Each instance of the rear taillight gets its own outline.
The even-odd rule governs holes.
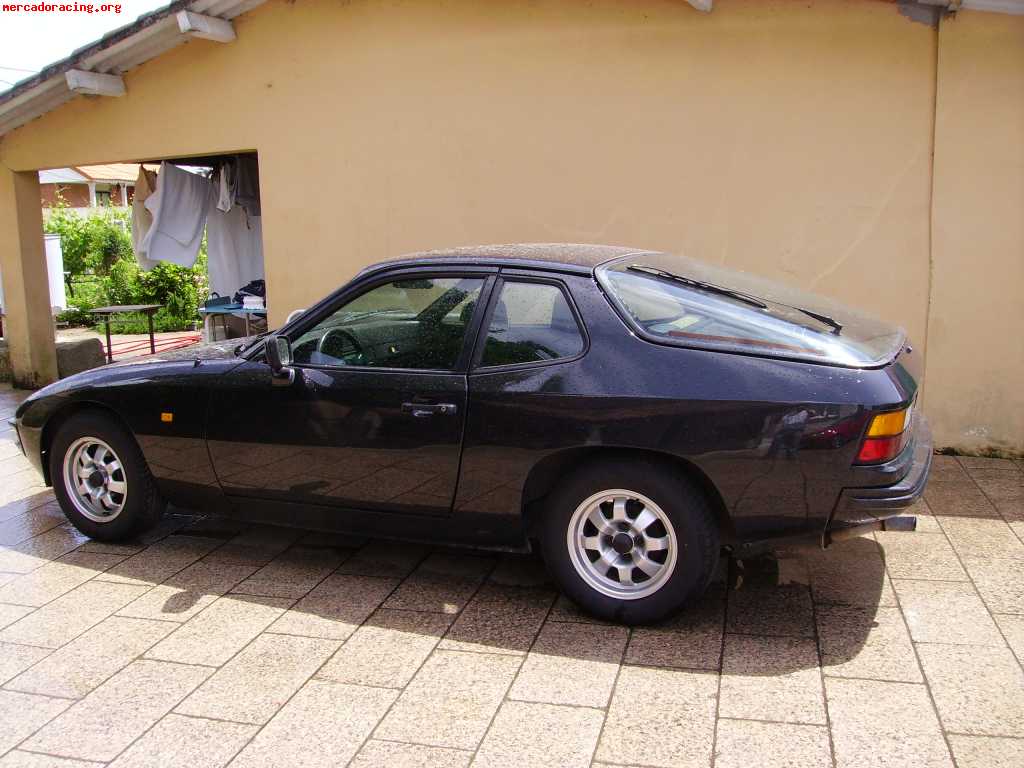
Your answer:
[[[883,463],[896,457],[905,447],[910,434],[911,407],[905,409],[878,414],[872,418],[862,443],[855,464],[874,464]]]

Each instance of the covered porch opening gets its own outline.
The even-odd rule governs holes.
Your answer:
[[[11,380],[15,386],[33,388],[102,362],[183,347],[193,343],[239,337],[265,331],[267,312],[258,155],[254,150],[135,160],[117,166],[134,169],[137,179],[119,185],[118,194],[88,207],[53,199],[46,185],[78,171],[58,168],[19,172],[0,169],[0,380]],[[109,321],[109,340],[103,325]]]

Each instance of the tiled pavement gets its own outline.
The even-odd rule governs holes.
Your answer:
[[[719,582],[697,608],[659,627],[633,629],[590,621],[554,593],[540,565],[531,559],[387,544],[172,515],[151,535],[131,544],[112,546],[86,540],[70,527],[4,431],[0,435],[0,768],[19,766],[425,766],[958,766],[962,768],[1024,766],[1024,466],[1011,461],[938,457],[916,533],[885,533],[849,541],[828,552],[790,552],[739,573],[731,589]],[[1,430],[19,395],[0,388]]]

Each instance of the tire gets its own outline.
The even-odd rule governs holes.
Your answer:
[[[50,476],[57,499],[66,517],[82,533],[91,538],[103,541],[116,541],[130,538],[154,526],[160,519],[166,508],[134,437],[112,417],[96,411],[86,411],[74,415],[61,425],[50,447],[49,454]],[[98,494],[99,498],[88,498],[83,494],[88,489]],[[81,478],[81,484],[76,481],[76,475]]]
[[[547,566],[566,595],[597,618],[629,624],[645,624],[660,620],[698,599],[708,586],[720,554],[720,538],[717,522],[705,494],[689,480],[660,463],[643,460],[620,461],[603,459],[588,464],[565,479],[548,498],[541,528],[541,548]],[[595,518],[605,531],[599,533]]]

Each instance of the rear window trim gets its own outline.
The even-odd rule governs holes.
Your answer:
[[[480,375],[552,366],[575,362],[581,359],[589,352],[591,343],[590,336],[570,290],[566,283],[560,279],[516,272],[500,272],[493,286],[487,306],[477,333],[476,345],[473,351],[469,373]],[[552,286],[560,290],[574,318],[583,343],[580,351],[572,356],[545,360],[487,366],[481,364],[491,318],[505,284],[510,282],[515,283],[534,283]]]
[[[731,349],[712,343],[702,343],[694,339],[673,338],[665,335],[651,333],[635,320],[629,311],[618,298],[607,277],[607,273],[624,261],[636,260],[637,254],[629,254],[598,265],[594,271],[595,280],[601,292],[630,332],[646,342],[669,348],[679,348],[757,358],[762,360],[786,362],[856,370],[874,370],[887,367],[898,357],[907,344],[907,335],[904,329],[900,328],[900,342],[896,347],[897,351],[893,357],[885,360],[864,362],[860,364],[817,359],[794,355],[776,354],[753,350],[743,350]],[[680,284],[681,290],[694,290]]]

